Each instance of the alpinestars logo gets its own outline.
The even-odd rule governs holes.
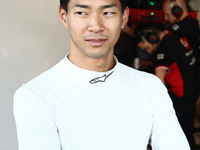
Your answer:
[[[101,77],[97,77],[97,78],[91,80],[90,83],[90,84],[94,84],[100,82],[105,82],[106,80],[114,71],[109,74],[107,76],[106,74]]]

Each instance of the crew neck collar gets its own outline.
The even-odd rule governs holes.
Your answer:
[[[99,84],[107,84],[107,83],[112,81],[115,78],[118,66],[118,62],[117,58],[113,56],[115,60],[115,66],[111,70],[104,72],[100,72],[88,70],[81,68],[80,68],[72,63],[68,58],[68,54],[60,63],[62,68],[62,73],[68,77],[69,79],[79,83],[86,84],[96,85]]]

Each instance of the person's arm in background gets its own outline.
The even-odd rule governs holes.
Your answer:
[[[159,67],[161,68],[156,68],[155,73],[156,76],[161,80],[164,85],[165,85],[165,75],[167,71],[167,69],[165,68],[163,68]]]

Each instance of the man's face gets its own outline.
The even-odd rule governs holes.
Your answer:
[[[157,50],[158,46],[158,44],[152,44],[146,41],[143,41],[137,44],[139,48],[146,50],[149,54],[151,54]]]
[[[175,23],[177,19],[176,18],[176,17],[172,15],[170,4],[171,2],[172,1],[168,0],[164,2],[163,6],[164,20],[170,23],[171,24]]]
[[[70,53],[72,51],[83,58],[101,58],[109,54],[109,53],[113,53],[114,46],[118,40],[121,30],[125,25],[128,19],[128,9],[124,10],[126,11],[122,15],[121,4],[119,0],[70,0],[68,6],[68,13],[64,15],[60,13],[60,16],[63,15],[62,17],[67,21],[65,22],[61,21],[64,25],[69,31],[71,39],[70,43],[71,45],[70,49]]]

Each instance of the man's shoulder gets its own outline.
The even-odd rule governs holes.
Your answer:
[[[158,48],[156,52],[156,54],[163,53],[168,55],[168,56],[176,54],[181,54],[185,53],[185,50],[190,49],[190,47],[185,39],[183,38],[178,37],[176,34],[172,34],[169,38],[163,40],[161,44]]]
[[[132,86],[141,87],[141,88],[145,88],[145,86],[153,85],[152,86],[154,85],[152,84],[158,83],[158,85],[160,81],[159,80],[154,74],[152,74],[142,71],[134,69],[130,67],[126,66],[122,64],[120,64],[120,68],[121,76],[120,75],[121,80],[122,80],[126,83]]]
[[[189,15],[187,16],[180,22],[183,23],[181,22],[186,23],[186,22],[191,23],[198,24],[198,20],[193,18],[193,17]]]
[[[20,93],[23,94],[28,93],[28,94],[36,97],[40,99],[40,97],[41,97],[46,94],[47,95],[51,95],[52,97],[56,97],[62,92],[60,89],[61,86],[59,86],[62,81],[62,74],[60,73],[59,72],[61,66],[59,61],[59,63],[54,66],[46,71],[37,76],[25,84],[16,91],[15,94],[16,96],[16,93]]]
[[[132,68],[123,66],[121,70],[122,71],[120,79],[117,81],[121,80],[122,82],[121,86],[122,86],[123,90],[124,89],[128,88],[129,90],[130,91],[135,92],[144,97],[145,97],[152,102],[157,101],[157,100],[153,99],[157,96],[156,95],[160,94],[161,91],[165,90],[166,93],[166,89],[164,85],[159,78],[152,74],[146,72],[133,69]]]
[[[160,47],[164,48],[165,47],[176,47],[174,46],[178,44],[179,46],[180,43],[180,37],[173,33],[170,33],[169,35],[164,38],[163,39],[161,42]]]
[[[49,83],[49,84],[53,84],[55,80],[55,79],[59,79],[60,72],[59,74],[60,68],[59,70],[60,66],[60,61],[59,63],[47,70],[37,76],[29,81],[26,85],[29,86],[34,86],[32,85],[38,86]]]
[[[198,29],[199,27],[199,25],[198,20],[195,19],[189,16],[187,17],[181,21],[178,22],[170,26],[169,30],[174,31],[174,32],[179,31],[184,32],[186,30],[191,30]]]

